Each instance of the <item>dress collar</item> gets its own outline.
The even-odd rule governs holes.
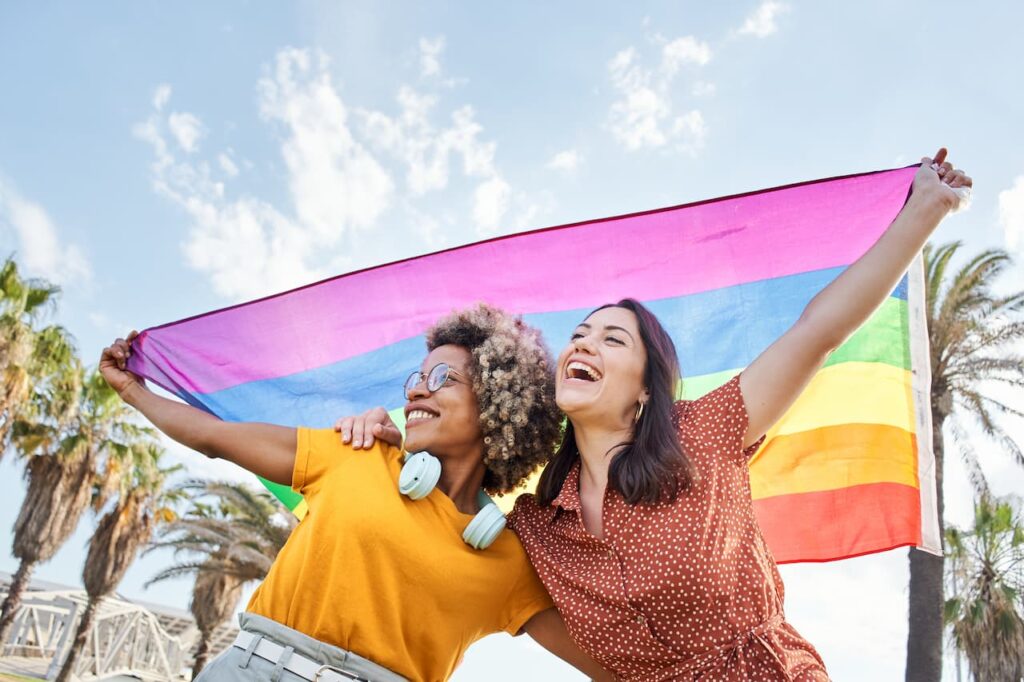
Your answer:
[[[580,512],[581,508],[581,503],[579,491],[579,487],[581,464],[579,460],[577,460],[565,478],[558,496],[553,500],[552,505],[567,510]]]

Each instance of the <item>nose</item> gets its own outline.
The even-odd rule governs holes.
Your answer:
[[[430,392],[426,386],[426,377],[421,375],[416,383],[411,388],[406,391],[406,396],[407,400],[412,401],[418,398],[424,398],[429,396]]]
[[[585,335],[573,339],[572,344],[577,351],[583,352],[589,354],[594,354],[594,348],[589,335]]]

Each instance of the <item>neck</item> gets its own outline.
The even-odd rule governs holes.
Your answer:
[[[576,444],[581,460],[581,486],[600,491],[602,495],[607,484],[609,467],[612,458],[621,448],[622,444],[627,443],[632,439],[632,426],[616,429],[596,424],[579,423],[572,421]]]
[[[478,453],[472,457],[458,458],[443,456],[439,457],[442,462],[442,471],[437,487],[452,500],[458,510],[465,514],[476,514],[479,510],[477,495],[482,486],[485,470],[482,460],[482,453]]]

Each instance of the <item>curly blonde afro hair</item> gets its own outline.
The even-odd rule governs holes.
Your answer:
[[[474,307],[455,312],[439,320],[426,333],[428,352],[440,346],[452,344],[466,348],[472,356],[472,380],[480,411],[480,424],[483,435],[485,473],[482,486],[489,494],[504,494],[512,491],[540,466],[549,460],[559,440],[561,419],[555,401],[553,364],[538,329],[526,325],[519,317],[481,302]]]

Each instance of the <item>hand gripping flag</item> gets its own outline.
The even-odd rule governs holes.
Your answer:
[[[687,399],[702,395],[735,375],[796,321],[808,301],[875,242],[904,205],[916,166],[813,182],[506,236],[343,275],[287,292],[146,330],[138,337],[129,367],[190,403],[224,419],[326,427],[340,417],[383,404],[401,424],[402,382],[425,356],[424,330],[449,311],[483,301],[523,315],[527,322],[540,327],[556,352],[591,308],[629,296],[645,301],[668,329],[678,349]],[[750,465],[751,489],[761,528],[778,562],[833,560],[908,545],[939,551],[929,401],[929,360],[924,316],[923,269],[920,260],[864,326],[832,354],[794,406],[771,431]],[[302,498],[285,487],[267,484],[286,506],[303,516]]]

